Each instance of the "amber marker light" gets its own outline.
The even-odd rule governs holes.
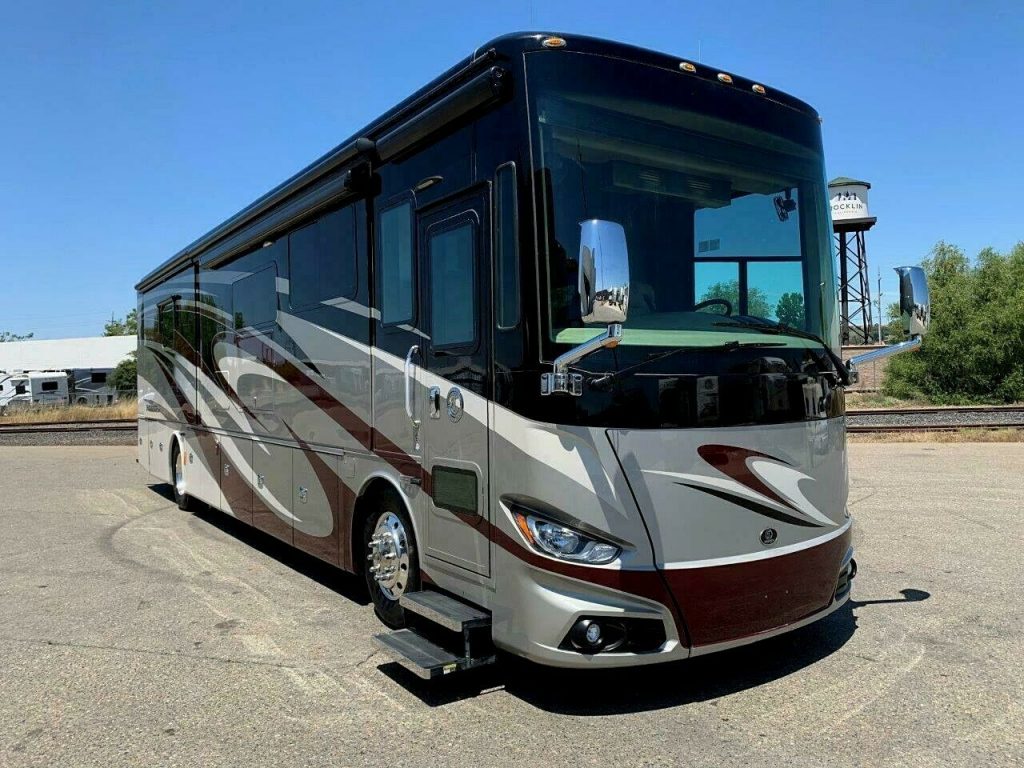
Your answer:
[[[684,61],[679,63],[679,69],[686,72],[691,73],[696,73],[697,69],[695,65],[686,61]]]
[[[517,526],[527,541],[532,544],[534,543],[534,539],[525,515],[517,511],[513,513]]]
[[[733,84],[733,78],[729,75],[725,73],[718,73],[717,78],[720,82],[728,84]]]
[[[560,48],[566,45],[565,39],[557,36],[546,37],[542,42],[542,45],[547,48]]]
[[[766,95],[766,90],[763,85],[757,84],[752,84],[752,90],[756,93],[760,95]]]

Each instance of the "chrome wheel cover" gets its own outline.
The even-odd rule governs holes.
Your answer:
[[[185,493],[184,466],[184,453],[179,449],[176,455],[174,467],[174,482],[176,491],[179,497],[184,497]]]
[[[392,600],[397,600],[405,590],[409,576],[410,562],[409,546],[407,533],[400,518],[392,512],[388,511],[380,515],[368,545],[369,570],[385,596]]]

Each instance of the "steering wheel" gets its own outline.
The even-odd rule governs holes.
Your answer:
[[[721,298],[713,298],[697,303],[694,307],[693,311],[699,311],[710,306],[719,305],[725,307],[725,316],[732,316],[732,305],[728,300]]]

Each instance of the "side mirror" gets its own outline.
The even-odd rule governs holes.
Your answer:
[[[629,294],[629,264],[625,233],[622,225],[615,222],[597,219],[592,219],[580,223],[581,229],[578,283],[582,319],[584,323],[621,323],[627,320]]]
[[[921,267],[914,266],[910,267],[898,267],[894,270],[900,275],[900,307],[903,324],[911,338],[916,338],[924,335],[927,331],[930,321],[930,305],[929,290],[925,273]]]
[[[903,324],[911,338],[898,344],[880,347],[856,356],[847,361],[848,383],[856,383],[859,378],[857,366],[872,361],[888,357],[892,355],[915,350],[921,347],[923,336],[927,331],[930,320],[930,306],[929,291],[925,274],[921,267],[899,267],[895,269],[900,278],[900,305]]]

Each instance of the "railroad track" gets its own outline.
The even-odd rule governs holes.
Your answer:
[[[52,433],[57,432],[78,432],[91,431],[110,432],[136,430],[138,423],[134,420],[117,421],[107,420],[87,420],[76,422],[53,422],[18,424],[0,424],[0,434]]]
[[[940,432],[953,432],[969,429],[991,430],[1024,428],[1024,406],[966,406],[958,407],[893,408],[854,409],[847,411],[847,429],[849,433]]]
[[[847,414],[852,416],[867,415],[929,415],[955,413],[987,413],[1024,412],[1024,406],[1018,405],[983,405],[979,406],[942,406],[891,408],[852,408],[847,410]]]
[[[847,432],[851,434],[866,433],[930,432],[956,432],[971,429],[977,430],[992,431],[1004,429],[1024,429],[1024,422],[1012,422],[1010,423],[986,424],[930,425],[847,425]]]

